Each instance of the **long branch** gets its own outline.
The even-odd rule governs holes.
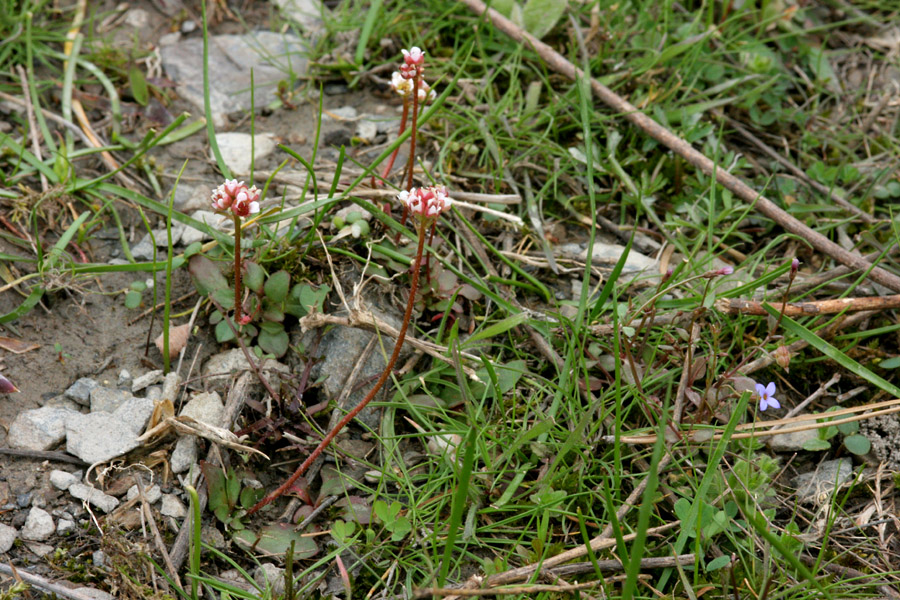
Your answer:
[[[315,461],[342,429],[365,408],[387,381],[398,358],[403,344],[411,317],[418,285],[419,274],[424,246],[426,229],[424,220],[420,220],[418,228],[418,242],[416,258],[413,264],[409,298],[400,331],[392,353],[383,372],[373,387],[361,402],[349,412],[345,416],[322,440],[315,449],[290,477],[281,486],[261,500],[248,511],[248,515],[252,515],[259,510],[284,494]]]
[[[744,201],[755,204],[759,212],[773,220],[786,230],[805,239],[815,248],[845,265],[868,272],[868,278],[896,292],[900,292],[900,277],[879,267],[874,267],[864,259],[846,250],[819,233],[809,228],[738,178],[719,166],[688,143],[643,113],[639,109],[592,77],[589,83],[593,92],[598,98],[644,132],[670,149],[709,176],[714,176],[720,185],[733,192]],[[481,0],[459,0],[479,15],[487,13],[494,26],[517,41],[531,46],[552,69],[573,80],[583,77],[584,73],[560,54],[522,29],[493,9],[489,9]]]

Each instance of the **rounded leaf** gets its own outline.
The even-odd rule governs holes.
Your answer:
[[[275,302],[281,302],[286,298],[290,288],[290,274],[283,270],[280,270],[269,277],[264,286],[264,292],[267,298]]]
[[[234,333],[226,320],[222,320],[216,325],[215,330],[216,339],[220,344],[235,339]]]
[[[247,288],[251,289],[258,294],[262,291],[265,280],[265,272],[261,266],[254,262],[250,261],[244,261],[243,265],[244,277],[244,282]]]
[[[277,358],[282,357],[287,351],[289,344],[289,339],[288,335],[283,329],[277,333],[271,333],[261,326],[262,330],[260,333],[257,341],[260,348],[265,352],[273,355]]]
[[[126,308],[133,309],[140,307],[142,296],[139,291],[132,290],[127,292],[125,296],[125,301],[124,301]]]
[[[848,451],[856,455],[863,455],[868,453],[871,449],[871,443],[868,438],[860,434],[854,434],[844,438],[844,444]]]
[[[197,254],[191,257],[188,263],[188,270],[193,280],[198,292],[202,295],[208,295],[216,291],[228,289],[228,282],[216,263],[202,255]]]

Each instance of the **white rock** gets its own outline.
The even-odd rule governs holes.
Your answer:
[[[84,406],[88,406],[90,403],[90,394],[92,390],[100,385],[96,380],[89,378],[80,378],[64,392],[65,396]]]
[[[196,436],[187,435],[179,438],[172,453],[169,461],[170,467],[174,473],[181,473],[187,471],[190,467],[196,463],[198,455]]]
[[[10,447],[31,450],[48,450],[63,441],[66,435],[66,422],[78,413],[66,408],[46,406],[36,409],[23,411],[19,413],[9,428],[7,442]]]
[[[56,529],[52,516],[46,511],[40,508],[32,507],[21,530],[20,534],[23,540],[36,541],[44,541],[54,533]]]
[[[4,524],[0,524],[0,554],[4,554],[9,551],[12,547],[18,534],[17,530],[10,526]]]
[[[270,155],[276,148],[274,137],[269,134],[257,134],[253,136],[246,133],[234,132],[218,133],[216,138],[222,158],[233,174],[237,177],[249,174],[254,157],[257,161]],[[215,156],[211,154],[211,159],[215,162]],[[251,154],[251,140],[253,145]]]
[[[75,498],[86,501],[106,513],[108,513],[118,506],[119,502],[116,498],[106,494],[99,490],[91,486],[81,483],[77,483],[70,486],[68,490]]]
[[[362,119],[357,125],[356,135],[362,140],[369,144],[373,142],[378,132],[377,124],[374,122],[367,119]]]
[[[50,474],[49,479],[52,485],[58,489],[64,491],[68,489],[73,484],[78,482],[79,478],[77,475],[59,470],[53,470]]]
[[[256,583],[263,589],[269,589],[273,597],[282,596],[285,592],[284,569],[268,562],[264,562],[257,567],[253,573],[253,577]]]
[[[840,487],[852,477],[854,472],[852,458],[842,458],[822,462],[814,471],[800,474],[794,478],[793,482],[797,490],[797,496],[801,501],[814,503],[820,505],[827,503],[834,492],[835,486]]]
[[[130,391],[114,389],[103,387],[97,387],[92,390],[90,394],[90,404],[92,413],[101,412],[113,413],[127,401],[133,397]]]
[[[25,544],[29,551],[36,555],[40,557],[45,557],[51,553],[56,549],[53,545],[41,543],[36,541],[30,541],[25,543]]]
[[[158,501],[162,495],[160,487],[154,484],[149,487],[145,487],[144,491],[144,495],[147,501],[152,504]],[[135,498],[139,495],[139,489],[137,485],[133,485],[127,492],[126,497],[129,501]]]
[[[200,222],[208,225],[214,229],[228,231],[233,231],[233,221],[225,215],[216,213],[210,210],[198,210],[189,215],[194,219]],[[193,243],[211,240],[212,236],[205,232],[190,226],[187,226],[181,237],[181,242],[184,246],[188,246]]]
[[[114,415],[104,412],[98,412],[85,415],[76,414],[66,422],[66,447],[68,452],[80,458],[90,464],[107,461],[138,447],[137,435],[130,426],[124,423]]]
[[[163,377],[163,371],[158,369],[144,374],[134,379],[131,386],[132,393],[135,393],[162,381]]]
[[[808,441],[819,439],[819,435],[817,430],[807,430],[788,433],[778,434],[769,437],[766,443],[771,450],[778,452],[784,452],[804,450],[804,444]]]
[[[137,435],[141,433],[149,420],[153,412],[155,403],[152,399],[135,397],[131,397],[112,414],[128,427],[131,432]]]
[[[185,405],[180,413],[181,416],[188,416],[198,421],[217,427],[221,426],[221,420],[224,410],[224,406],[219,394],[215,391],[211,392],[204,392],[197,394]]]
[[[63,535],[71,531],[75,530],[76,524],[73,520],[61,518],[57,524],[56,531],[57,535]]]
[[[150,16],[148,12],[140,8],[132,8],[125,13],[124,22],[135,29],[144,29],[148,27],[150,22]]]
[[[160,398],[167,399],[175,403],[180,379],[177,372],[173,371],[165,376]]]
[[[117,382],[117,386],[121,387],[128,386],[132,385],[133,378],[130,372],[126,369],[121,369],[118,375]]]
[[[230,381],[233,375],[251,368],[241,348],[237,348],[211,356],[204,366],[202,373],[204,379],[210,387],[221,389]],[[287,374],[290,370],[288,366],[273,360],[266,360],[262,366],[263,375],[271,385],[278,387],[276,376],[270,373],[273,369]]]
[[[272,0],[272,2],[278,6],[286,17],[293,20],[307,30],[314,32],[320,29],[323,24],[322,19],[323,13],[331,11],[318,0]]]
[[[187,513],[186,507],[174,494],[164,494],[162,497],[162,501],[160,510],[160,514],[178,519],[184,518]]]

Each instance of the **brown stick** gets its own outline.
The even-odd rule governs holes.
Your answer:
[[[763,305],[769,304],[777,310],[782,310],[785,315],[792,317],[860,311],[881,310],[900,308],[900,295],[879,297],[856,297],[781,304],[761,301],[734,299],[721,299],[715,302],[716,309],[725,314],[734,315],[740,314],[764,316],[768,314]]]
[[[685,141],[641,112],[633,105],[593,78],[589,82],[593,93],[602,101],[644,132],[670,149],[709,176],[714,176],[721,185],[734,193],[746,202],[755,203],[760,213],[773,220],[786,230],[803,238],[819,251],[848,266],[867,271],[870,279],[900,294],[900,277],[881,268],[874,267],[862,258],[849,252],[799,221],[738,178],[720,167]],[[494,10],[487,8],[481,0],[459,0],[480,16],[486,11],[494,26],[517,41],[531,46],[552,69],[573,80],[584,76],[583,72],[550,47],[532,36]]]

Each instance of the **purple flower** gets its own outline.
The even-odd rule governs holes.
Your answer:
[[[769,382],[767,386],[757,383],[755,386],[757,394],[760,398],[760,410],[763,411],[770,407],[777,409],[781,408],[780,403],[774,396],[776,389],[774,382]]]
[[[800,262],[798,258],[794,257],[792,260],[790,269],[792,274],[796,273],[799,268],[799,266]]]

